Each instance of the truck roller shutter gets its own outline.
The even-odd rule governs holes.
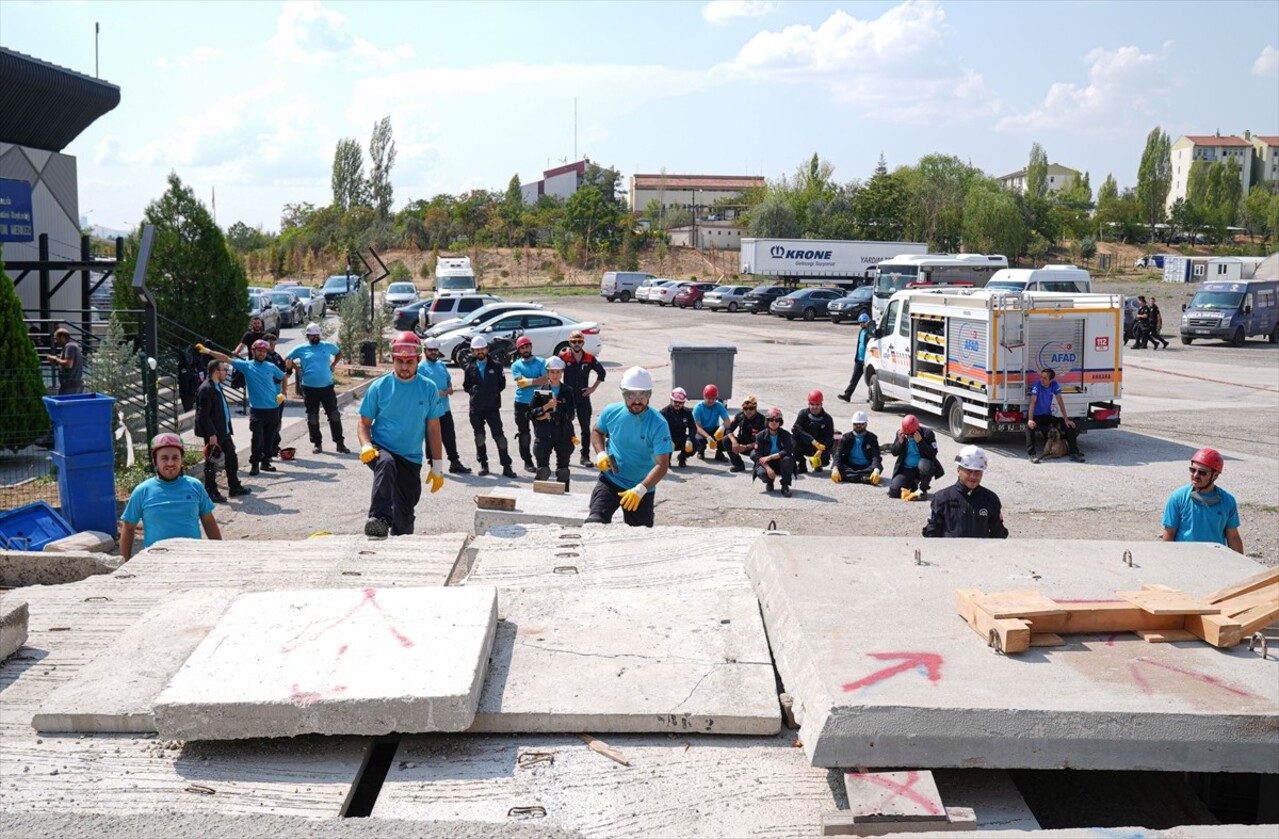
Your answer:
[[[1058,383],[1065,392],[1081,392],[1083,388],[1084,348],[1084,321],[1080,318],[1032,318],[1028,332],[1028,367],[1036,373],[1045,366],[1056,369]]]

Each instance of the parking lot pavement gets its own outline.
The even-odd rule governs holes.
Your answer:
[[[1011,537],[1157,540],[1163,507],[1170,492],[1185,482],[1188,458],[1199,446],[1213,445],[1227,456],[1221,485],[1237,495],[1246,553],[1269,564],[1279,564],[1279,346],[1252,340],[1239,350],[1219,343],[1174,344],[1166,351],[1126,351],[1122,428],[1082,435],[1080,441],[1087,463],[1058,460],[1029,464],[1019,434],[986,443],[993,460],[983,483],[1001,496]],[[616,383],[625,368],[638,363],[652,369],[656,384],[653,407],[664,407],[670,387],[669,346],[673,341],[736,346],[731,412],[748,393],[758,397],[761,409],[780,405],[788,427],[811,389],[822,388],[839,430],[847,429],[853,410],[866,409],[864,384],[849,406],[835,399],[848,380],[856,329],[846,324],[788,322],[778,317],[611,303],[594,296],[536,298],[550,308],[602,324],[603,360],[610,378],[594,397],[595,412],[616,398]],[[890,500],[882,487],[834,485],[826,472],[799,478],[792,499],[768,494],[746,474],[729,474],[726,464],[692,460],[686,470],[673,470],[658,488],[656,514],[659,523],[698,526],[775,526],[795,533],[918,536],[928,515],[928,503]],[[299,447],[299,459],[251,482],[254,496],[218,510],[225,538],[297,538],[317,531],[358,532],[363,523],[372,474],[354,456],[310,455],[304,422],[297,422],[284,435]],[[441,493],[424,495],[418,509],[418,532],[469,531],[477,492],[508,484],[503,479],[450,476]],[[960,447],[943,431],[941,418],[921,414],[921,421],[936,428],[946,475],[933,486],[937,490],[956,480],[952,460]],[[463,461],[474,467],[474,446],[466,419],[466,396],[452,397]],[[906,410],[889,402],[884,412],[871,412],[870,428],[887,444]],[[589,493],[596,471],[574,465],[572,492]],[[515,437],[510,388],[504,398],[507,437]],[[356,406],[344,411],[348,441],[355,440]]]

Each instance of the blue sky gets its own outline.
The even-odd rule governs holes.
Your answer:
[[[787,175],[815,151],[834,164],[839,181],[868,178],[882,152],[892,168],[933,152],[951,153],[997,176],[1024,166],[1032,141],[1043,144],[1051,161],[1091,172],[1094,190],[1109,172],[1124,186],[1133,184],[1146,134],[1157,124],[1170,134],[1279,134],[1279,3],[1027,2],[428,2],[38,2],[3,0],[0,4],[0,45],[85,73],[94,74],[94,22],[102,23],[100,76],[122,88],[122,102],[65,150],[79,159],[81,212],[94,224],[129,230],[174,170],[206,201],[216,189],[218,220],[224,227],[239,220],[274,231],[285,202],[329,203],[332,148],[344,136],[367,143],[374,121],[390,114],[399,155],[392,177],[397,208],[412,199],[482,187],[503,190],[513,173],[534,181],[544,168],[574,159],[574,98],[577,102],[576,155],[632,172]]]

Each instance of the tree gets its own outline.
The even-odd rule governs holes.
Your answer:
[[[280,222],[282,234],[285,230],[307,227],[316,213],[316,208],[308,202],[301,202],[296,204],[284,204]]]
[[[1258,184],[1248,194],[1240,204],[1240,218],[1241,222],[1248,232],[1251,241],[1255,242],[1258,234],[1262,235],[1263,241],[1272,232],[1269,227],[1269,212],[1273,197],[1270,191],[1266,189],[1264,185]]]
[[[252,228],[242,221],[237,221],[228,228],[226,235],[228,245],[240,253],[259,249],[266,246],[271,237],[259,228]]]
[[[906,174],[908,189],[906,237],[911,240],[923,241],[942,252],[958,252],[962,239],[963,206],[971,183],[975,179],[984,177],[983,173],[953,156],[934,154],[921,158],[917,166]]]
[[[613,168],[602,167],[595,163],[587,160],[582,177],[582,186],[596,186],[607,202],[613,203],[618,201],[618,195],[621,179],[621,175],[619,171]]]
[[[354,139],[345,138],[338,141],[335,150],[331,181],[333,199],[332,204],[344,212],[354,207],[367,204],[368,187],[364,175],[362,150],[360,144]]]
[[[1112,201],[1118,199],[1119,193],[1116,180],[1112,174],[1108,174],[1101,187],[1098,192],[1097,201],[1099,206],[1106,201]]]
[[[562,223],[565,229],[578,235],[588,254],[586,261],[589,264],[589,253],[598,241],[611,241],[612,235],[616,231],[620,214],[616,203],[608,201],[597,186],[588,185],[577,190],[568,200],[565,205]]]
[[[368,181],[369,200],[381,219],[389,218],[393,200],[393,186],[390,181],[390,172],[396,160],[396,147],[392,136],[391,119],[389,115],[375,123],[370,141],[369,150],[371,169]]]
[[[1047,194],[1048,174],[1049,163],[1046,153],[1038,142],[1032,144],[1027,167],[1026,182],[1026,193],[1027,197],[1042,198]]]
[[[88,358],[85,380],[89,391],[110,395],[116,399],[115,408],[125,428],[139,428],[145,426],[142,403],[136,397],[140,386],[142,355],[128,336],[123,319],[114,312],[109,320],[107,333],[95,352]],[[125,437],[114,442],[117,462],[125,462],[129,445]]]
[[[1166,200],[1171,186],[1171,162],[1170,157],[1171,143],[1167,134],[1157,127],[1149,133],[1139,166],[1136,197],[1147,224],[1151,240],[1154,241],[1155,227],[1164,217]]]
[[[4,409],[4,421],[0,423],[0,448],[16,451],[30,445],[43,438],[49,430],[50,420],[42,400],[46,390],[41,371],[41,361],[24,320],[22,305],[12,280],[4,270],[4,263],[0,257],[0,404]]]
[[[975,252],[990,254],[1002,254],[1014,259],[1020,254],[1027,235],[1025,220],[1013,196],[990,181],[974,183],[966,196],[963,214],[963,241],[965,249]]]
[[[510,179],[505,195],[497,209],[497,213],[505,227],[505,241],[508,246],[512,246],[523,239],[522,225],[524,210],[522,187],[518,173]]]
[[[758,238],[799,238],[802,232],[799,222],[791,208],[776,195],[767,198],[751,210],[749,224],[751,235]]]
[[[908,197],[906,184],[901,174],[888,172],[885,159],[881,154],[873,176],[855,193],[853,214],[856,224],[856,238],[880,241],[896,241],[903,237]]]
[[[140,227],[149,224],[155,226],[155,237],[147,273],[147,283],[155,298],[159,314],[175,321],[210,342],[229,347],[235,346],[243,332],[248,312],[247,279],[242,261],[232,255],[222,233],[205,207],[175,173],[170,173],[166,192],[145,209]],[[141,231],[134,233],[115,276],[130,279],[135,273]],[[130,283],[118,282],[114,285],[113,308],[125,309],[136,308],[138,304]]]

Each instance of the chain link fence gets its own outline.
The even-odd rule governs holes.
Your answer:
[[[54,393],[51,368],[36,369],[0,369],[0,487],[0,510],[8,510],[39,500],[58,506],[60,502],[57,483],[49,450],[53,444],[52,425],[41,398],[45,393]]]

